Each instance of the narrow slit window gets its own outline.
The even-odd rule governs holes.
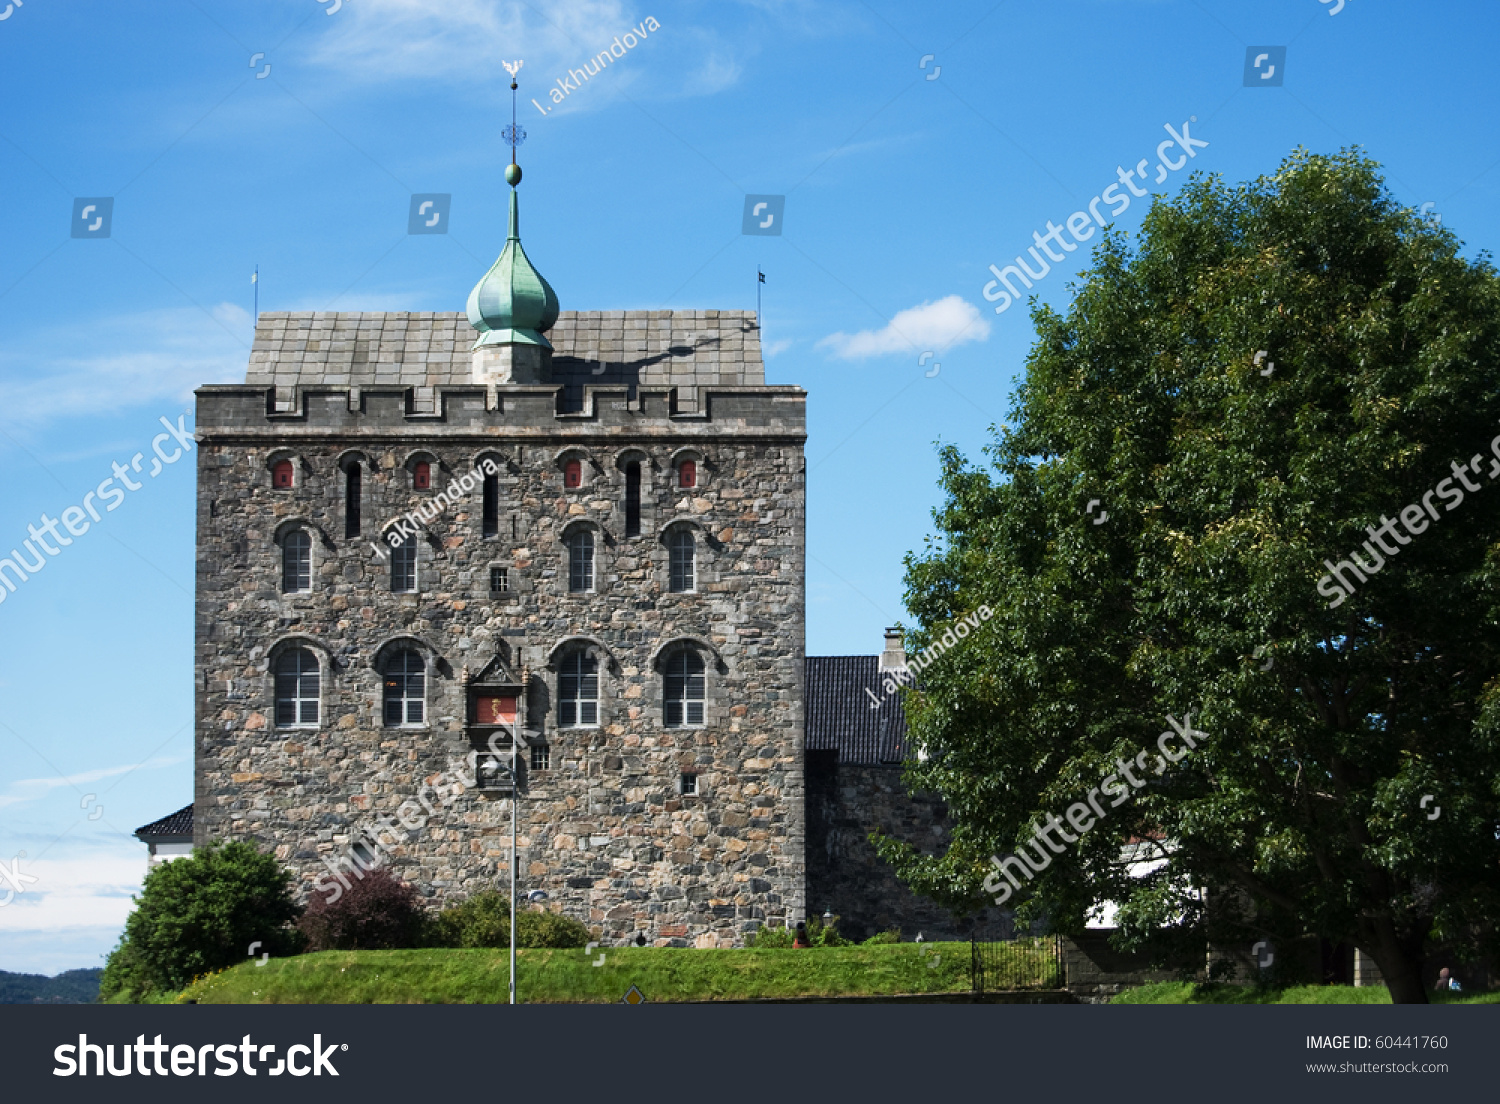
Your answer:
[[[345,538],[359,537],[361,529],[362,472],[359,463],[355,462],[350,464],[346,471],[345,490]]]
[[[641,531],[641,467],[639,462],[629,462],[625,468],[625,536],[630,537],[639,536]]]
[[[497,475],[486,475],[483,482],[482,524],[484,537],[497,537],[499,533],[499,483]]]

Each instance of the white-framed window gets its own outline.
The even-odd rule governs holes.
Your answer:
[[[696,538],[692,529],[683,524],[669,532],[668,540],[669,560],[669,587],[672,592],[692,592],[696,585]]]
[[[667,727],[699,726],[705,723],[706,682],[705,665],[701,655],[689,648],[683,648],[670,655],[665,664],[663,685],[664,693],[663,723]]]
[[[391,727],[422,725],[425,721],[425,666],[422,656],[414,649],[407,648],[394,652],[386,661],[384,667],[384,725]]]
[[[579,528],[567,537],[567,543],[569,567],[569,591],[573,593],[587,593],[595,590],[595,540],[593,532],[587,528]]]
[[[410,593],[418,590],[417,563],[418,540],[415,536],[408,535],[390,550],[390,590],[394,593]]]
[[[495,594],[503,594],[511,592],[508,568],[493,566],[490,569],[490,577],[489,590]]]
[[[303,593],[311,591],[312,541],[307,529],[296,528],[285,533],[282,542],[282,589],[284,593]]]
[[[598,725],[599,709],[599,680],[597,659],[580,648],[565,656],[559,669],[558,686],[558,723],[560,727],[591,727]]]
[[[698,786],[698,777],[696,773],[690,772],[684,772],[680,774],[679,785],[679,793],[685,796],[695,796],[699,793]]]
[[[320,671],[317,659],[312,650],[302,647],[291,647],[281,652],[276,659],[274,671],[275,695],[275,723],[277,727],[318,727],[320,714]]]
[[[535,771],[545,771],[550,769],[550,749],[548,745],[542,744],[533,744],[530,748],[530,770]]]

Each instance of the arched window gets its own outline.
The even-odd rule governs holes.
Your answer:
[[[430,464],[424,460],[415,464],[413,468],[413,489],[424,490],[430,489],[431,483],[431,471]]]
[[[417,591],[417,559],[418,539],[413,535],[407,535],[390,551],[390,588],[393,593],[408,593]]]
[[[386,661],[384,675],[384,722],[386,726],[419,725],[424,723],[425,668],[421,655],[413,649],[404,649],[395,653]]]
[[[581,488],[582,474],[582,465],[579,459],[568,459],[564,465],[564,487],[569,488]]]
[[[598,722],[599,685],[597,659],[579,649],[565,657],[560,668],[559,685],[558,724],[562,727],[595,726]]]
[[[482,506],[482,531],[484,537],[499,537],[499,481],[497,475],[486,475],[483,479]]]
[[[303,593],[311,590],[311,562],[312,542],[310,534],[304,529],[292,529],[285,534],[282,544],[282,590],[286,593]]]
[[[359,537],[361,529],[361,512],[362,474],[359,462],[353,460],[346,469],[345,502],[345,538]]]
[[[706,693],[705,665],[703,659],[692,649],[682,649],[669,656],[665,667],[664,690],[664,724],[668,727],[703,725]]]
[[[278,727],[314,727],[319,724],[320,674],[317,659],[309,649],[296,647],[283,651],[277,658],[274,671],[275,685],[275,722]]]
[[[586,593],[594,590],[594,557],[595,543],[592,531],[581,527],[567,538],[569,562],[569,591],[575,593]]]
[[[695,590],[695,567],[696,543],[693,531],[685,526],[681,526],[672,530],[669,536],[669,589],[674,592],[689,592]]]
[[[273,467],[273,487],[280,489],[290,489],[293,485],[293,477],[294,469],[291,460],[280,460]]]
[[[678,466],[679,484],[680,488],[693,488],[697,486],[697,466],[695,460],[682,460]]]
[[[641,530],[641,467],[639,462],[633,461],[625,464],[625,537],[639,537]]]

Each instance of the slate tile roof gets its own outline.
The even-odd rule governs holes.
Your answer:
[[[136,829],[134,834],[144,842],[159,841],[166,837],[185,837],[190,840],[193,832],[193,818],[194,806],[190,804],[166,817]]]
[[[478,334],[459,312],[264,312],[259,316],[246,377],[247,385],[293,388],[299,386],[369,387],[378,385],[425,387],[472,384],[471,349]],[[764,372],[754,311],[686,310],[610,311],[563,311],[547,336],[553,346],[552,382],[576,386],[629,384],[653,387],[764,386]]]
[[[871,765],[900,763],[905,755],[906,722],[900,693],[888,695],[883,692],[878,656],[806,657],[804,710],[807,750],[838,750],[840,764]],[[881,702],[878,708],[873,708],[867,689]]]

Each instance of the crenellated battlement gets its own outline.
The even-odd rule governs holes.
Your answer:
[[[366,435],[375,432],[397,436],[499,434],[516,438],[634,434],[689,437],[707,435],[801,443],[806,437],[806,391],[796,386],[713,387],[704,389],[583,384],[575,398],[561,385],[503,387],[472,385],[407,386],[378,384],[363,387],[310,384],[284,388],[248,385],[208,385],[197,390],[197,431],[206,442],[345,432]]]

